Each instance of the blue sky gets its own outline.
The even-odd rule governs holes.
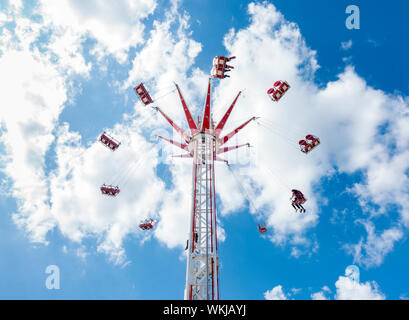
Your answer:
[[[252,115],[259,115],[263,124],[277,128],[279,135],[255,125],[243,132],[236,142],[250,142],[255,146],[251,152],[235,151],[228,158],[250,157],[252,165],[239,172],[245,190],[252,195],[257,212],[253,212],[246,197],[222,165],[216,166],[219,218],[226,238],[220,240],[219,253],[221,263],[220,294],[221,299],[311,299],[319,296],[331,299],[400,299],[409,297],[407,238],[409,222],[409,130],[408,25],[404,15],[409,5],[401,1],[354,1],[360,9],[361,27],[358,31],[345,28],[345,9],[351,1],[233,1],[147,1],[142,8],[140,1],[120,1],[118,7],[107,9],[96,0],[92,11],[78,1],[63,1],[56,7],[45,1],[0,1],[0,69],[2,102],[0,108],[0,182],[0,299],[182,299],[185,282],[186,261],[183,253],[190,203],[191,163],[187,160],[155,160],[163,150],[168,155],[182,153],[152,139],[152,132],[173,134],[163,119],[154,115],[138,101],[131,88],[139,82],[146,83],[153,96],[161,96],[174,81],[179,84],[194,115],[201,113],[208,75],[214,55],[238,55],[230,79],[213,82],[213,102],[219,117],[239,89],[247,88],[231,119],[231,127]],[[297,141],[299,132],[319,134],[323,143],[310,157],[304,157],[286,138]],[[283,77],[293,86],[284,100],[272,105],[264,95],[268,85]],[[300,216],[291,209],[287,185],[302,188],[308,199],[306,216]],[[174,92],[157,102],[183,128],[187,127],[179,102]],[[114,155],[95,141],[104,129],[121,138],[123,145]],[[104,199],[98,192],[98,184],[118,180],[123,191],[117,199]],[[45,284],[49,264],[60,267],[61,286],[60,290],[48,290]],[[160,220],[154,232],[144,233],[137,228],[138,221],[152,214]],[[345,276],[345,268],[352,263],[360,267],[360,284],[353,288]],[[269,233],[262,237],[257,230],[257,222],[267,221]],[[152,157],[138,166],[129,163],[148,156]]]

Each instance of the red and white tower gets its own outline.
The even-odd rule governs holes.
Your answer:
[[[184,297],[188,300],[219,300],[219,263],[217,237],[217,222],[214,161],[228,162],[217,155],[249,145],[247,144],[237,146],[223,147],[227,142],[251,121],[255,119],[255,116],[244,123],[228,134],[221,136],[222,131],[241,93],[240,91],[219,123],[215,126],[211,114],[211,79],[209,79],[206,101],[202,119],[195,122],[177,84],[176,86],[191,133],[186,133],[169,118],[159,107],[155,107],[181,136],[185,143],[181,143],[159,136],[162,139],[187,152],[179,156],[183,158],[193,158],[192,195],[192,206],[189,225],[188,250],[185,292]]]

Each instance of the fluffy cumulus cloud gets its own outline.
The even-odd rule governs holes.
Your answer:
[[[364,227],[367,233],[366,242],[363,238],[356,244],[351,244],[345,245],[346,250],[353,255],[354,261],[368,267],[375,266],[379,266],[383,261],[386,255],[393,250],[394,243],[403,238],[403,232],[401,227],[391,227],[390,229],[386,229],[376,234],[375,225],[370,221],[359,221]]]
[[[265,292],[264,294],[264,298],[267,300],[288,300],[288,299],[285,293],[284,293],[281,285],[279,285],[270,290]]]
[[[133,61],[133,66],[129,74],[129,78],[126,84],[131,86],[136,80],[152,81],[159,88],[165,84],[173,81],[178,82],[185,82],[187,77],[187,72],[194,62],[196,57],[201,50],[202,45],[189,37],[189,17],[187,13],[179,14],[177,7],[173,7],[166,15],[165,21],[155,21],[153,30],[150,31],[150,36],[142,50],[137,53]]]
[[[329,300],[329,299],[326,295],[332,291],[326,286],[324,286],[321,291],[311,294],[311,299],[314,300]]]
[[[293,298],[303,290],[299,288],[293,288],[288,291],[289,292],[284,292],[282,285],[278,285],[273,288],[272,289],[265,292],[264,295],[265,300],[286,300],[295,299]]]
[[[144,39],[143,33],[145,28],[144,27],[143,20],[153,13],[157,4],[155,0],[120,0],[113,3],[103,2],[94,0],[88,1],[73,1],[65,0],[56,2],[48,0],[40,0],[39,11],[43,18],[51,27],[59,30],[63,36],[62,39],[72,37],[80,41],[81,37],[88,36],[97,41],[96,52],[103,55],[106,53],[114,55],[119,61],[123,62],[126,60],[128,51],[131,47],[142,43]]]
[[[180,232],[187,224],[190,186],[185,187],[192,170],[184,164],[166,163],[172,171],[178,172],[172,183],[183,187],[165,191],[165,184],[156,174],[157,166],[162,159],[157,141],[150,140],[155,133],[166,135],[164,123],[148,111],[141,112],[140,102],[135,107],[135,114],[124,115],[124,121],[113,126],[109,132],[122,142],[120,149],[114,153],[107,152],[98,142],[86,143],[78,132],[71,131],[69,123],[59,123],[59,116],[72,95],[79,87],[72,82],[72,76],[81,75],[88,78],[91,64],[85,57],[83,44],[86,37],[92,36],[100,47],[120,59],[127,49],[140,41],[142,27],[133,29],[135,37],[129,37],[125,30],[126,24],[136,24],[134,17],[129,17],[138,9],[137,19],[144,17],[154,9],[154,2],[142,1],[143,6],[134,2],[122,1],[110,9],[103,4],[95,3],[96,11],[78,2],[62,3],[66,16],[62,12],[60,7],[44,1],[36,9],[36,13],[41,15],[42,21],[37,23],[22,15],[22,6],[9,6],[9,13],[16,23],[15,29],[2,29],[0,68],[1,72],[2,95],[9,105],[0,110],[0,117],[2,133],[1,140],[6,149],[2,156],[3,172],[7,175],[10,193],[18,202],[18,210],[13,215],[13,219],[27,234],[30,241],[47,244],[47,233],[55,228],[73,243],[78,256],[86,257],[88,253],[82,242],[90,238],[96,239],[97,251],[106,254],[113,263],[125,265],[127,257],[122,244],[130,237],[138,238],[142,242],[150,236],[137,232],[140,220],[149,217],[160,219],[161,223],[155,231],[155,236],[170,247],[184,244],[187,237],[185,232]],[[156,52],[156,59],[170,65],[173,60],[181,59],[175,68],[160,68],[152,88],[154,93],[159,90],[166,79],[174,79],[176,74],[184,75],[191,66],[201,47],[199,43],[189,39],[188,16],[177,14],[177,2],[173,2],[163,21],[156,21],[146,46],[137,54],[131,74],[139,67],[137,62]],[[102,197],[97,187],[105,182],[121,184],[120,201]],[[95,32],[103,22],[105,31],[116,25],[110,33],[121,40],[125,36],[128,42],[120,41],[121,47],[106,43]],[[207,79],[200,70],[195,70],[190,77],[185,77],[181,79],[195,85],[198,78]],[[130,21],[115,21],[124,9]],[[45,40],[40,42],[41,28],[51,32]],[[50,158],[53,154],[55,161],[50,167]],[[193,96],[187,92],[186,97]]]
[[[2,104],[0,110],[0,122],[1,134],[0,141],[3,147],[1,156],[2,170],[8,179],[4,181],[7,185],[8,195],[16,197],[18,211],[12,215],[14,221],[21,227],[25,229],[32,240],[38,242],[46,242],[46,234],[55,224],[48,202],[48,185],[46,180],[45,163],[45,156],[55,138],[53,132],[64,104],[67,100],[66,79],[50,61],[46,55],[42,54],[34,44],[40,33],[40,25],[20,15],[24,4],[20,1],[11,1],[6,11],[7,22],[15,21],[14,29],[6,28],[7,23],[1,28],[0,43],[0,77]],[[32,45],[36,48],[31,50]]]
[[[107,253],[115,263],[125,263],[125,253],[122,246],[126,236],[134,234],[141,220],[150,217],[155,218],[155,213],[159,204],[157,198],[151,195],[162,194],[165,184],[154,175],[158,157],[156,148],[145,140],[137,131],[137,122],[125,128],[119,125],[112,130],[112,134],[126,142],[113,154],[102,152],[104,147],[96,142],[88,147],[81,146],[81,138],[78,134],[70,132],[68,125],[60,126],[58,134],[58,139],[56,144],[57,168],[51,173],[50,186],[53,217],[63,235],[78,243],[89,236],[102,237],[98,245],[98,251]],[[115,185],[119,184],[123,189],[120,194],[120,203],[102,196],[96,186],[108,181]],[[151,179],[146,179],[146,175],[150,175]]]
[[[354,281],[347,277],[340,276],[335,284],[336,288],[336,294],[335,298],[338,300],[384,300],[385,296],[380,292],[378,285],[375,281],[362,283],[358,283]]]
[[[15,112],[7,113],[1,108],[2,142],[5,146],[4,171],[12,183],[11,191],[19,205],[13,219],[29,233],[33,241],[46,242],[46,233],[56,227],[68,238],[81,245],[82,240],[90,236],[98,239],[98,250],[108,254],[115,263],[123,263],[125,258],[123,244],[129,236],[144,237],[135,233],[139,219],[154,215],[162,221],[153,233],[155,237],[170,247],[185,246],[190,201],[191,161],[166,162],[165,167],[171,171],[171,186],[166,186],[155,172],[163,144],[150,141],[154,133],[169,135],[165,120],[154,115],[139,102],[135,104],[134,113],[126,116],[123,122],[113,125],[111,132],[127,143],[113,154],[101,155],[98,144],[90,143],[85,147],[79,134],[71,131],[69,124],[58,123],[59,116],[70,95],[73,75],[89,76],[92,65],[84,51],[86,40],[93,40],[91,55],[95,53],[100,57],[110,54],[120,62],[126,61],[130,48],[137,47],[128,78],[121,85],[121,89],[130,89],[135,83],[144,82],[165,112],[186,129],[186,122],[176,93],[167,94],[166,105],[161,103],[160,97],[172,90],[172,81],[178,82],[193,114],[198,114],[203,105],[209,70],[203,71],[193,66],[202,46],[189,31],[189,13],[178,11],[178,3],[174,1],[162,20],[155,20],[143,43],[145,29],[143,23],[155,10],[157,2],[149,0],[105,2],[95,1],[64,1],[40,1],[35,11],[42,17],[41,22],[29,21],[21,15],[21,5],[10,6],[17,27],[13,31],[3,28],[0,38],[1,51],[0,68],[2,97],[6,97]],[[249,160],[249,164],[233,165],[234,175],[223,163],[216,166],[221,215],[231,214],[247,206],[246,197],[250,202],[250,211],[258,221],[265,220],[269,232],[266,237],[277,245],[289,245],[294,256],[318,251],[318,244],[307,236],[319,222],[324,195],[316,191],[322,179],[338,173],[359,174],[364,178],[347,190],[357,198],[365,215],[361,221],[367,234],[359,243],[346,246],[357,262],[368,266],[379,265],[395,243],[401,239],[409,224],[408,171],[409,167],[408,98],[390,95],[370,87],[349,65],[335,80],[319,88],[314,81],[315,71],[319,68],[315,51],[307,46],[297,25],[286,20],[271,3],[249,3],[250,25],[238,30],[231,29],[225,36],[224,43],[228,54],[237,56],[230,78],[215,84],[213,98],[215,121],[219,119],[239,90],[244,90],[226,126],[226,132],[253,116],[260,116],[258,121],[247,126],[239,142],[250,142],[254,147],[247,158],[241,150],[239,161]],[[121,181],[125,176],[134,193],[121,192],[121,203],[101,198],[94,186],[111,179]],[[276,105],[266,97],[266,90],[278,79],[286,80],[292,85],[289,93]],[[290,188],[301,189],[308,199],[306,214],[295,213],[289,204]],[[306,156],[299,151],[297,141],[308,133],[321,137],[319,149]],[[376,230],[374,221],[380,216],[387,216],[391,207],[399,214],[387,230]],[[51,148],[56,155],[56,169],[45,171],[46,154]],[[145,152],[147,161],[139,161],[138,148]],[[347,288],[347,281],[340,279],[339,288]],[[0,16],[0,25],[7,24],[8,17]],[[282,287],[271,290],[279,297]],[[235,153],[225,155],[233,163]],[[109,172],[103,169],[108,165],[116,169]],[[177,153],[174,149],[163,147],[166,152]],[[48,39],[42,44],[37,41],[40,37]]]
[[[331,289],[327,286],[323,286],[320,291],[312,293],[310,297],[313,300],[328,300],[332,299],[341,300],[384,300],[386,297],[381,291],[378,284],[374,281],[368,281],[364,283],[360,282],[359,279],[352,279],[347,273],[348,267],[344,276],[339,276],[338,280],[335,283],[336,292],[332,295]],[[267,300],[288,300],[301,291],[300,289],[291,289],[289,292],[285,293],[281,285],[277,285],[272,289],[265,292],[263,297]]]
[[[1,86],[0,93],[4,102],[0,110],[0,120],[3,133],[0,140],[4,145],[6,153],[3,157],[4,171],[12,182],[11,195],[19,200],[19,212],[13,216],[15,221],[21,226],[25,227],[33,240],[43,242],[47,231],[54,226],[49,206],[47,204],[47,183],[45,179],[44,165],[46,152],[54,139],[53,130],[66,98],[66,93],[63,80],[54,68],[40,57],[34,57],[25,51],[9,50],[0,57]]]
[[[47,232],[56,228],[65,236],[77,244],[78,255],[84,257],[87,253],[81,242],[88,237],[95,237],[97,241],[97,250],[106,253],[114,263],[124,263],[125,255],[122,247],[125,236],[133,234],[142,218],[155,215],[158,202],[151,194],[159,194],[164,187],[163,182],[155,178],[156,156],[157,149],[140,134],[136,121],[129,121],[126,126],[120,124],[111,131],[128,142],[121,146],[122,151],[107,159],[97,151],[101,146],[93,143],[84,148],[80,134],[70,131],[69,124],[59,123],[59,116],[80,86],[73,84],[73,76],[89,76],[91,65],[83,55],[82,43],[85,32],[75,29],[76,24],[58,22],[58,14],[52,15],[51,2],[42,2],[36,5],[32,17],[25,13],[31,10],[18,1],[10,1],[5,18],[1,20],[2,26],[0,37],[0,58],[2,106],[0,110],[2,173],[8,177],[1,182],[7,184],[7,189],[2,186],[2,191],[8,190],[7,195],[16,198],[17,210],[11,216],[19,227],[27,232],[30,241],[47,244]],[[137,195],[125,192],[120,193],[124,200],[121,206],[114,206],[112,201],[100,197],[94,186],[112,179],[128,184]],[[144,1],[136,18],[141,19],[154,10],[154,2]],[[113,8],[135,13],[135,2],[124,2]],[[100,25],[107,10],[105,6],[96,20],[90,16],[84,19]],[[113,53],[121,53],[138,39],[133,38],[125,47],[108,49]],[[119,172],[113,177],[106,169],[107,163]],[[64,4],[76,7],[82,4],[68,2]],[[135,31],[140,42],[141,32],[137,27]],[[141,173],[151,175],[151,179],[145,180]],[[55,170],[50,158],[55,153]],[[72,12],[66,7],[67,20]],[[86,194],[91,194],[93,201],[89,201]],[[146,155],[142,160],[139,151]],[[136,22],[130,18],[128,25]],[[93,3],[97,7],[103,4]],[[110,25],[105,22],[105,29]]]
[[[347,40],[349,41],[341,42],[341,48],[346,51],[352,48],[353,42],[352,40]]]
[[[339,276],[338,280],[335,283],[336,292],[333,299],[340,300],[384,300],[386,297],[381,291],[378,284],[374,281],[368,281],[364,283],[359,281],[359,272],[353,275],[349,266],[345,271],[345,276]],[[324,286],[321,291],[312,294],[311,297],[312,300],[330,300],[329,294],[331,293],[330,287]]]

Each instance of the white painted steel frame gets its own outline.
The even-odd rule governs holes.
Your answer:
[[[219,300],[219,262],[217,250],[217,238],[216,221],[217,217],[216,210],[215,185],[214,162],[216,140],[215,136],[207,133],[199,133],[193,137],[194,149],[193,173],[192,208],[190,221],[186,280],[185,299],[190,300]]]

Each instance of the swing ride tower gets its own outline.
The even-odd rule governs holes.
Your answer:
[[[211,300],[218,299],[219,295],[219,261],[217,249],[217,225],[215,189],[214,157],[217,143],[215,137],[210,132],[200,132],[193,136],[189,146],[193,154],[192,199],[192,209],[190,217],[189,230],[187,266],[186,278],[185,299],[194,300]]]
[[[183,150],[183,154],[174,157],[193,159],[191,199],[191,208],[188,229],[186,282],[184,294],[184,298],[188,300],[218,300],[220,296],[219,285],[219,262],[217,236],[217,221],[215,175],[215,162],[226,162],[240,187],[240,179],[236,177],[227,160],[220,158],[219,155],[245,146],[249,147],[249,143],[233,146],[223,146],[234,136],[252,121],[258,119],[254,116],[226,135],[221,134],[242,91],[240,91],[218,124],[214,123],[211,111],[211,90],[212,78],[209,78],[208,86],[203,116],[195,122],[177,84],[176,88],[188,123],[189,133],[183,130],[157,106],[152,108],[162,115],[182,138],[181,142],[160,136],[158,137]],[[221,80],[229,76],[224,73],[234,68],[226,63],[236,57],[225,58],[227,57],[217,56],[213,60],[212,76]],[[266,92],[274,102],[278,102],[291,86],[285,81],[280,80],[275,82],[273,87]],[[321,143],[319,138],[309,134],[299,142],[302,153],[308,153]],[[149,105],[155,102],[150,96],[143,83],[139,83],[134,89],[144,105]],[[119,147],[120,143],[109,137],[104,133],[99,140],[113,151]],[[116,196],[119,192],[119,187],[102,185],[101,192],[107,195]],[[139,225],[142,230],[152,230],[157,220],[148,219]],[[261,234],[268,232],[265,224],[257,225]],[[303,204],[299,202],[292,202],[293,206]],[[247,195],[247,200],[252,204],[250,199]],[[300,202],[299,197],[295,199]]]
[[[189,127],[190,133],[186,133],[171,120],[159,107],[155,107],[181,136],[185,143],[180,143],[161,136],[158,137],[180,148],[187,152],[176,157],[193,158],[192,191],[191,211],[188,230],[186,283],[184,295],[185,300],[219,300],[219,263],[217,237],[217,221],[215,175],[215,161],[228,162],[222,159],[218,155],[248,145],[248,144],[226,147],[222,146],[250,122],[256,118],[254,117],[221,138],[221,133],[241,93],[240,91],[221,120],[216,126],[213,121],[211,111],[211,79],[210,77],[204,111],[202,119],[195,122],[177,84],[176,86]]]

